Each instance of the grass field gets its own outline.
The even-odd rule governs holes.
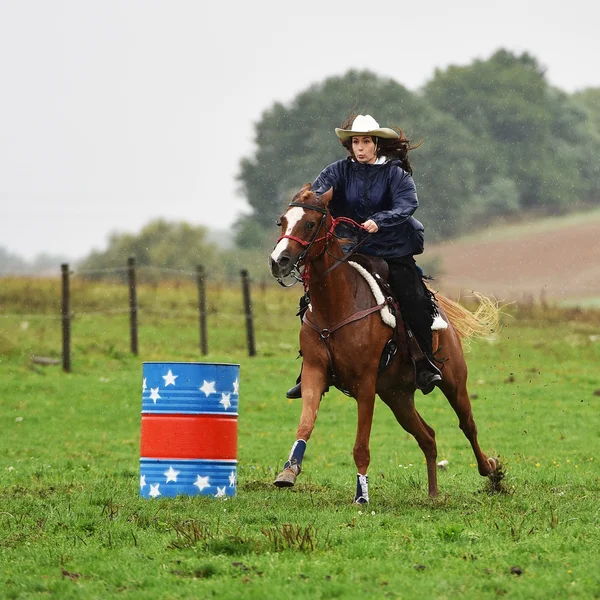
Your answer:
[[[258,356],[248,359],[238,290],[211,289],[210,356],[199,357],[194,289],[186,285],[140,289],[140,357],[129,355],[127,315],[115,312],[127,295],[121,287],[80,283],[74,294],[73,374],[31,363],[31,355],[60,357],[60,322],[57,318],[56,282],[4,281],[0,330],[0,598],[284,598],[600,598],[600,418],[599,403],[600,317],[593,311],[518,312],[505,316],[498,340],[473,342],[468,356],[474,413],[483,450],[502,460],[506,471],[503,492],[492,494],[476,470],[474,458],[450,407],[439,391],[417,398],[417,408],[437,433],[438,460],[448,459],[448,469],[439,473],[440,498],[427,498],[424,458],[415,441],[402,431],[381,401],[377,404],[372,435],[369,506],[353,506],[355,471],[352,454],[356,421],[355,401],[335,391],[325,396],[296,488],[280,491],[271,484],[293,444],[301,403],[285,399],[285,391],[298,375],[296,292],[267,287],[255,299]],[[144,500],[139,497],[139,442],[142,360],[239,362],[241,366],[237,497],[223,501],[208,497]]]

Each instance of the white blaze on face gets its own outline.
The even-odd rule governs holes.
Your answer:
[[[287,221],[287,227],[284,235],[290,235],[296,225],[302,218],[304,214],[304,209],[299,207],[294,207],[286,212],[285,217]],[[271,259],[276,262],[283,251],[287,248],[290,239],[284,238],[276,246],[271,255]]]

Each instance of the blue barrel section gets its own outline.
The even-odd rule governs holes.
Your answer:
[[[203,495],[222,498],[235,496],[237,481],[237,429],[239,386],[239,364],[175,362],[143,362],[143,371],[140,452],[140,496],[152,499],[173,497],[179,495]]]
[[[140,458],[140,496],[147,498],[173,497],[181,494],[190,495],[209,495],[217,498],[235,495],[237,478],[237,461],[233,460],[216,461],[212,460],[172,460]]]
[[[237,415],[239,388],[239,364],[159,362],[145,362],[143,366],[142,413],[217,414],[228,414]]]

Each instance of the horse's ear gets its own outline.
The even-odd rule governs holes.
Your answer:
[[[310,191],[312,186],[312,184],[311,183],[307,183],[302,187],[301,192]]]
[[[329,190],[320,196],[320,198],[326,206],[328,205],[332,198],[333,194],[333,187],[330,187]]]

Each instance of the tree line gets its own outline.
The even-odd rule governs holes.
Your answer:
[[[479,59],[466,66],[453,66],[436,72],[422,89],[413,93],[394,80],[366,71],[351,71],[310,86],[287,105],[276,103],[263,114],[256,126],[255,153],[241,161],[239,176],[240,189],[253,211],[236,222],[237,244],[248,248],[260,247],[273,237],[273,224],[294,193],[305,183],[313,180],[326,165],[347,155],[332,131],[352,112],[373,114],[382,126],[399,126],[414,143],[423,142],[410,156],[420,201],[417,217],[425,223],[428,242],[456,236],[500,218],[515,219],[525,211],[551,216],[584,209],[597,203],[600,192],[600,87],[570,95],[548,84],[543,69],[532,55],[499,50],[486,60]]]
[[[296,191],[307,182],[313,181],[323,168],[346,154],[333,132],[351,112],[372,114],[382,126],[399,126],[418,148],[410,152],[420,203],[416,216],[425,224],[427,243],[460,235],[499,219],[516,221],[522,214],[559,215],[597,205],[600,192],[600,88],[590,88],[571,95],[549,85],[538,61],[527,52],[519,55],[500,49],[487,59],[476,59],[469,65],[436,70],[431,79],[419,91],[410,91],[396,81],[367,71],[352,70],[309,86],[288,104],[274,103],[255,125],[254,153],[241,159],[238,176],[239,190],[252,210],[235,223],[236,249],[217,248],[206,227],[155,220],[136,234],[112,234],[105,252],[92,252],[79,266],[86,269],[102,269],[124,264],[129,255],[135,255],[138,266],[153,265],[193,270],[198,263],[204,264],[209,274],[237,275],[240,268],[248,268],[251,274],[265,274],[266,252],[277,234],[275,222]],[[0,251],[0,274],[4,257],[14,267],[19,260]]]

